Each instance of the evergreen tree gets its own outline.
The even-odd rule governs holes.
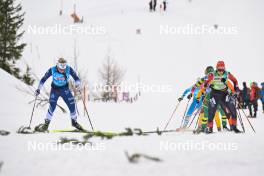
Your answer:
[[[20,70],[17,66],[16,68],[16,63],[21,57],[23,50],[26,45],[25,43],[20,43],[19,41],[22,36],[23,36],[24,32],[24,31],[19,30],[23,24],[25,12],[22,12],[22,7],[20,3],[15,3],[15,0],[0,0],[0,67],[9,73],[20,79],[23,79],[20,75]]]
[[[26,72],[22,77],[23,82],[24,82],[28,85],[33,85],[35,81],[31,76],[30,71],[31,73],[31,69],[27,64]]]

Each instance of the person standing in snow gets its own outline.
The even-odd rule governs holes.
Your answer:
[[[38,96],[45,82],[48,78],[52,76],[52,80],[50,96],[49,101],[49,107],[48,111],[46,115],[45,122],[38,127],[42,131],[46,131],[48,128],[54,112],[57,105],[58,97],[62,97],[64,101],[67,105],[70,111],[70,115],[72,124],[72,126],[79,130],[83,130],[83,129],[80,124],[77,123],[77,119],[76,108],[75,100],[69,88],[69,80],[71,75],[75,81],[75,85],[78,91],[79,90],[80,92],[80,87],[81,83],[80,79],[77,75],[75,71],[68,65],[67,66],[67,61],[63,58],[59,58],[56,66],[51,67],[45,74],[40,81],[37,90],[35,91],[35,95]]]
[[[157,1],[158,0],[152,0],[153,2],[152,1],[153,7],[153,11],[156,11]]]
[[[249,108],[250,116],[256,118],[258,109],[258,99],[262,98],[261,97],[260,88],[258,86],[256,82],[252,82],[250,85],[251,89],[250,94],[250,104]],[[254,113],[255,114],[252,114],[252,107],[253,105]]]
[[[261,99],[263,111],[264,114],[264,82],[262,82],[261,85],[262,86],[261,91]]]
[[[249,108],[250,94],[250,88],[247,87],[246,82],[243,82],[242,97],[242,106],[245,110],[248,106]]]
[[[149,5],[149,11],[152,12],[153,8],[153,0],[150,0]]]
[[[163,2],[163,11],[166,11],[167,7],[167,0],[163,0],[162,4]]]

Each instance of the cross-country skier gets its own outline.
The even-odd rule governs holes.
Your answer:
[[[195,131],[196,133],[205,132],[206,126],[207,128],[208,114],[208,103],[210,98],[210,94],[211,88],[204,84],[204,81],[208,79],[207,77],[208,75],[209,74],[214,72],[214,68],[212,66],[208,66],[205,70],[205,77],[204,77],[198,81],[195,85],[201,87],[200,91],[197,94],[195,98],[198,103],[200,101],[200,97],[204,97],[202,99],[203,103],[200,115],[199,117],[198,126],[197,130]],[[222,125],[224,130],[228,130],[227,126],[227,118],[224,112],[221,108],[222,107],[218,106],[217,112],[214,117],[218,131],[221,131],[221,123],[219,115],[220,113],[222,117]]]
[[[69,84],[68,83],[71,75],[75,81],[75,85],[78,91],[79,90],[80,92],[80,86],[81,84],[80,79],[77,75],[75,71],[68,65],[67,66],[67,61],[63,58],[59,58],[56,66],[51,67],[45,74],[40,81],[38,88],[35,92],[35,95],[38,96],[45,82],[48,78],[52,76],[52,80],[50,96],[49,101],[49,108],[47,114],[46,113],[45,123],[40,125],[38,129],[41,131],[46,131],[48,128],[57,104],[58,99],[60,96],[64,100],[68,107],[70,111],[70,115],[72,124],[72,126],[78,129],[79,130],[83,130],[83,129],[80,124],[77,123],[77,118],[75,100],[69,88]]]
[[[232,82],[234,86],[234,90],[237,91],[238,89],[238,83],[236,78],[229,72],[225,70],[225,65],[224,61],[218,61],[216,67],[216,71],[208,75],[208,80],[206,81],[206,85],[207,83],[211,89],[210,95],[210,99],[208,104],[209,112],[207,128],[206,133],[212,133],[213,131],[213,121],[218,105],[222,106],[221,107],[225,112],[225,113],[230,121],[229,120],[230,125],[230,129],[236,133],[240,133],[240,132],[237,128],[237,114],[235,104],[235,100],[232,96],[237,96],[237,94],[231,95],[227,85],[229,79]]]
[[[187,126],[189,122],[190,118],[195,111],[195,110],[199,110],[201,108],[202,102],[201,100],[200,103],[196,101],[195,96],[198,92],[200,89],[201,88],[196,88],[194,91],[194,97],[191,104],[188,109],[186,115],[184,116],[184,120],[181,128],[185,129]],[[179,102],[182,101],[185,96],[191,91],[192,87],[191,87],[187,89],[186,89],[181,97],[179,98],[178,99]],[[187,98],[190,99],[191,99],[191,96],[188,95]]]

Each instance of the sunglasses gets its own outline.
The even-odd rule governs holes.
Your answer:
[[[57,65],[59,69],[64,70],[66,69],[67,64],[65,63],[58,63]]]
[[[224,72],[226,70],[222,69],[219,69],[216,71],[220,72]]]

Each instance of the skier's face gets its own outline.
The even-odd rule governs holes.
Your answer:
[[[60,73],[64,73],[65,71],[65,69],[62,69],[58,68],[58,70]]]
[[[57,67],[59,72],[62,73],[64,73],[66,68],[66,63],[57,63]]]
[[[223,75],[223,74],[225,70],[223,69],[218,69],[217,71],[219,75]]]

